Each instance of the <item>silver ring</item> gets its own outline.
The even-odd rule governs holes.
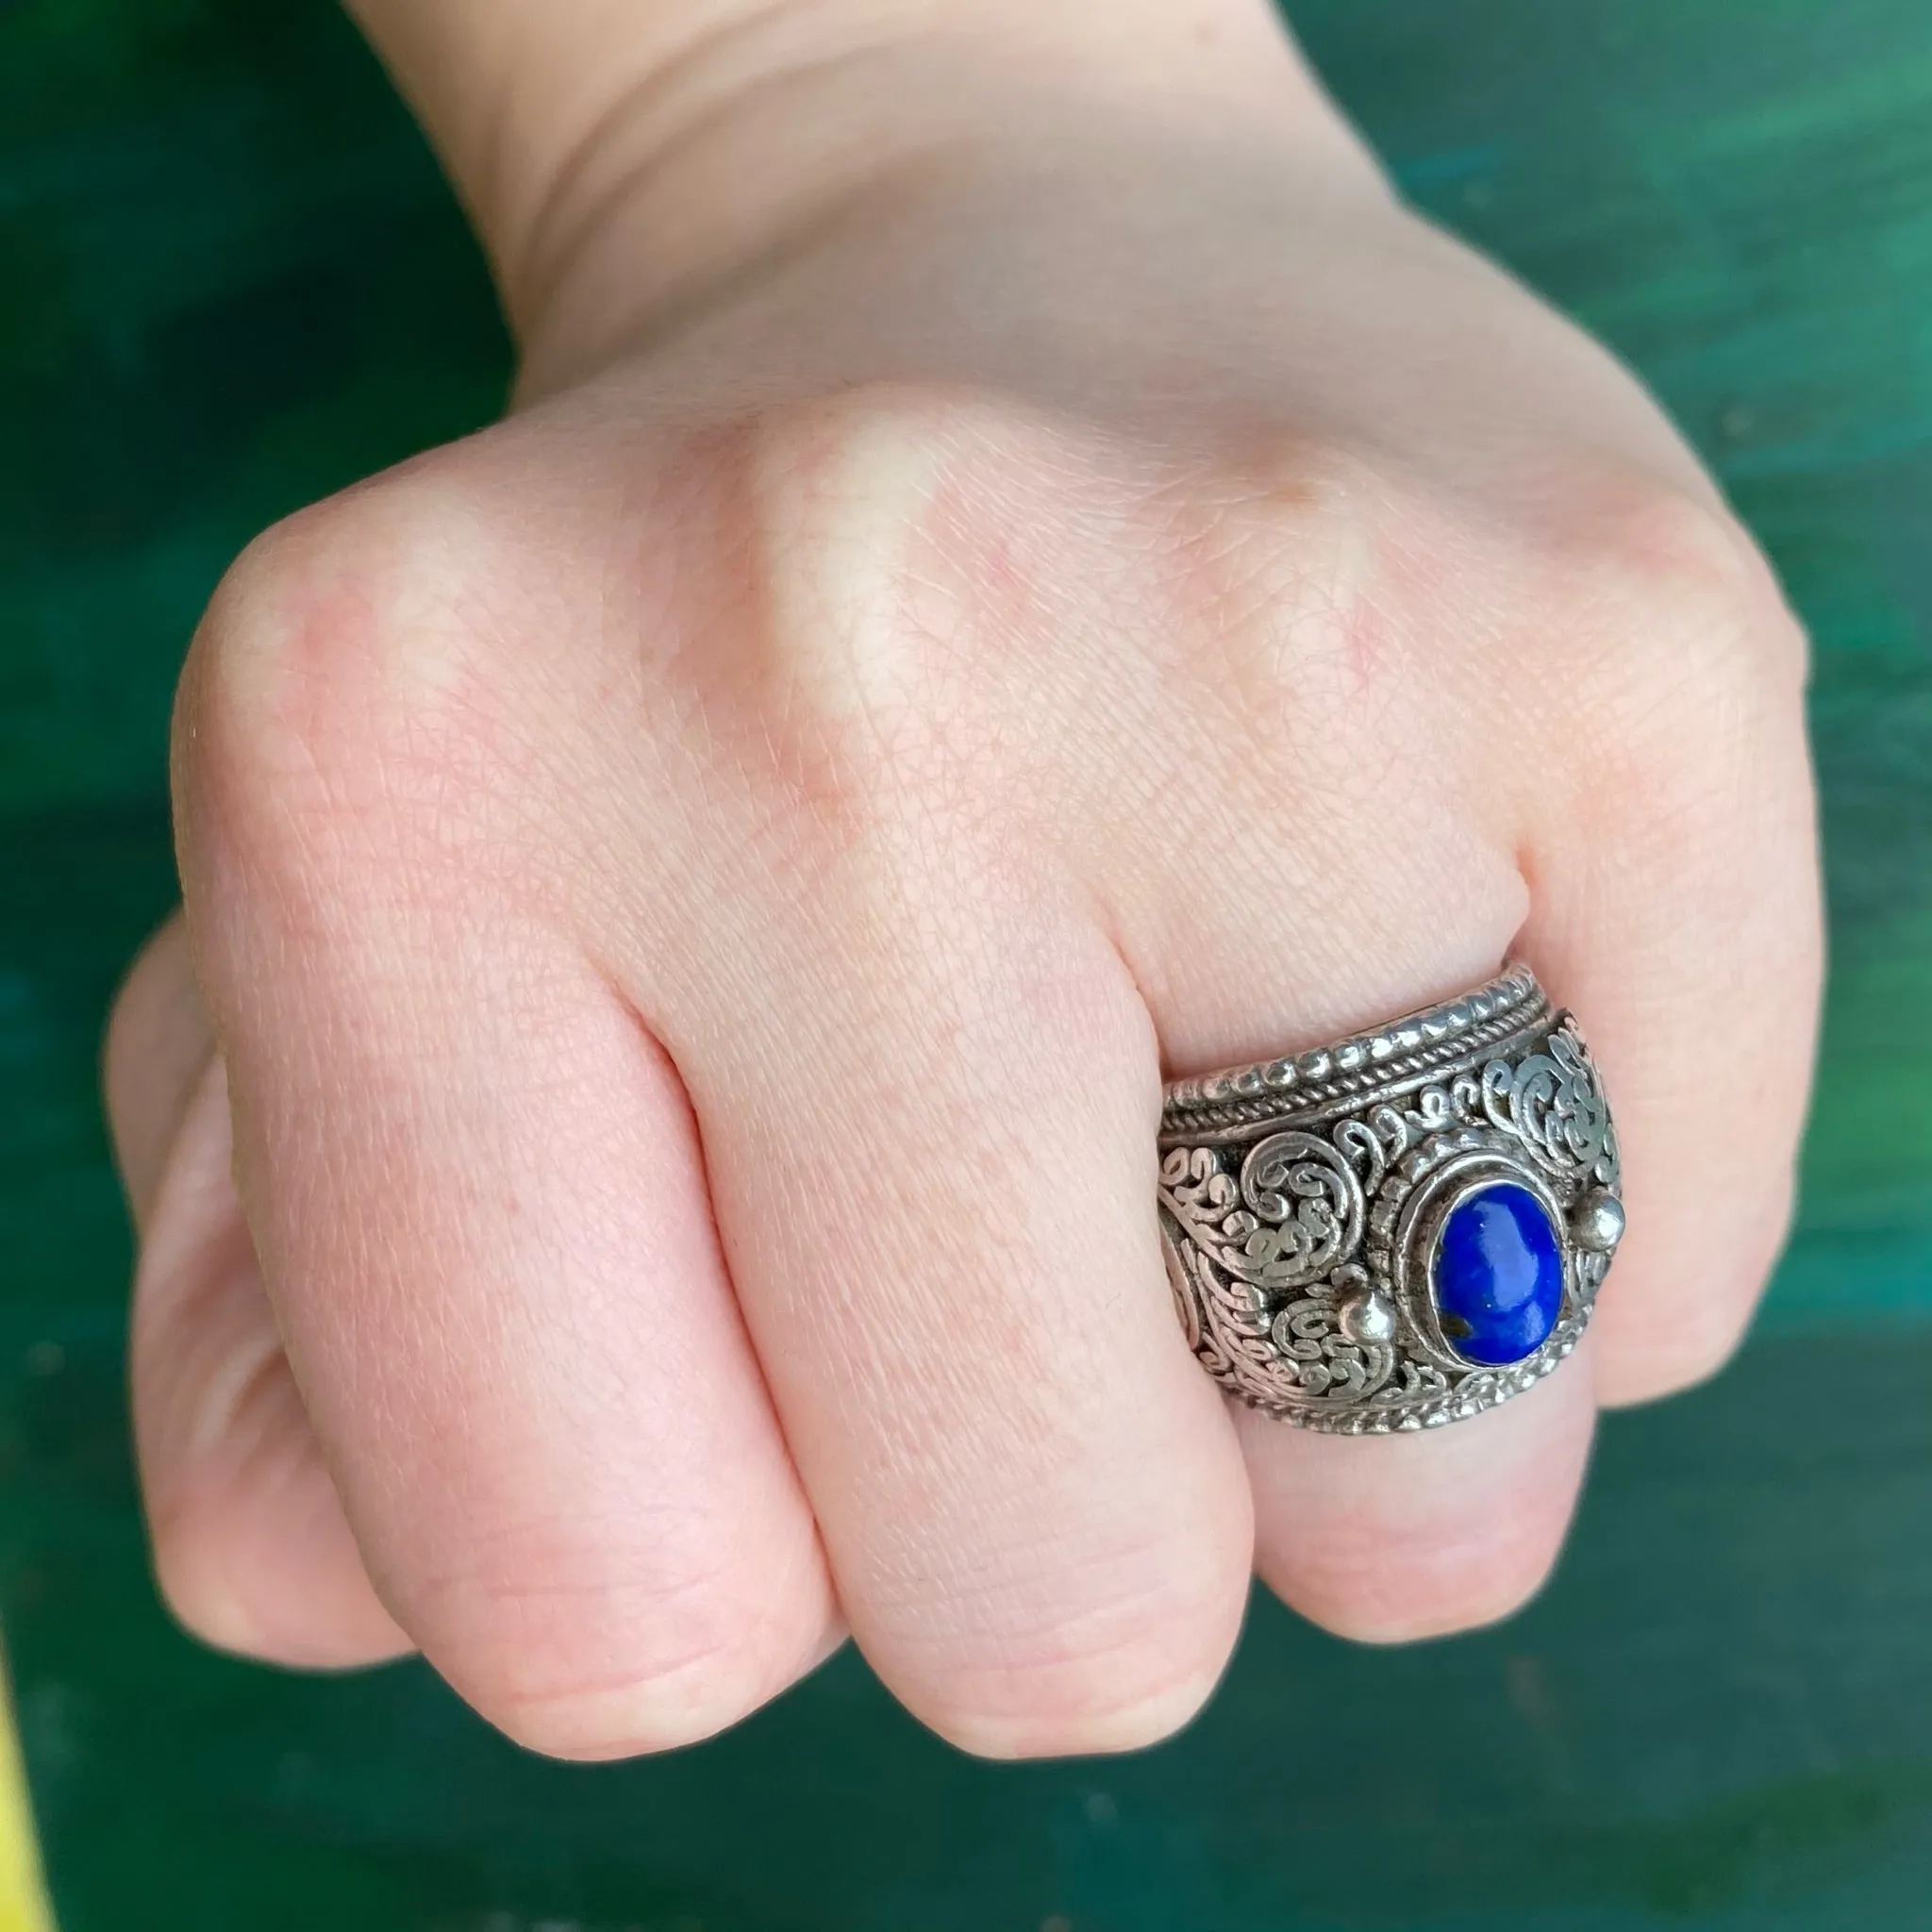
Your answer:
[[[1203,1364],[1236,1397],[1270,1414],[1321,1431],[1365,1435],[1421,1429],[1476,1415],[1533,1385],[1574,1350],[1624,1227],[1615,1135],[1602,1084],[1571,1015],[1554,1008],[1529,969],[1515,965],[1477,991],[1323,1049],[1171,1084],[1164,1090],[1158,1208],[1171,1283],[1189,1342]]]

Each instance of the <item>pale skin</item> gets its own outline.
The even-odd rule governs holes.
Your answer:
[[[179,1618],[214,1644],[294,1666],[354,1666],[418,1649],[489,1719],[541,1751],[602,1757],[692,1741],[772,1699],[848,1635],[917,1717],[969,1750],[1008,1757],[1137,1747],[1186,1722],[1228,1658],[1252,1573],[1318,1623],[1370,1641],[1464,1629],[1514,1609],[1548,1573],[1581,1481],[1595,1414],[1707,1376],[1736,1345],[1784,1231],[1821,957],[1801,637],[1748,538],[1638,385],[1527,292],[1405,212],[1256,0],[361,0],[357,9],[441,147],[494,259],[524,357],[508,419],[271,530],[234,568],[195,640],[180,689],[174,762],[185,908],[136,964],[109,1033],[108,1101],[142,1242],[133,1321],[136,1426],[159,1579]],[[1329,1441],[1232,1409],[1186,1352],[1164,1281],[1153,1203],[1160,1079],[1310,1044],[1475,984],[1514,955],[1579,1014],[1619,1110],[1630,1225],[1587,1349],[1531,1395],[1424,1439]]]

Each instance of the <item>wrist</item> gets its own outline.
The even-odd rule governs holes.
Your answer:
[[[527,346],[563,305],[611,300],[608,263],[618,258],[630,331],[689,301],[926,155],[991,136],[1053,132],[1058,103],[1085,97],[1141,114],[1359,158],[1359,150],[1302,64],[1268,0],[348,0],[422,115],[478,226],[517,333]]]

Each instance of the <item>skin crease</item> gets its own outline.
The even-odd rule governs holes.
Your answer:
[[[1821,947],[1799,636],[1764,565],[1657,410],[1599,349],[1393,201],[1258,3],[637,7],[365,0],[363,19],[425,116],[491,247],[525,353],[511,417],[268,532],[223,584],[183,673],[174,763],[186,909],[136,963],[109,1029],[108,1098],[142,1245],[134,1308],[135,1419],[160,1581],[178,1616],[210,1641],[285,1664],[346,1667],[419,1647],[485,1715],[536,1749],[597,1757],[689,1742],[768,1700],[849,1633],[911,1711],[967,1749],[1006,1756],[1124,1749],[1165,1736],[1200,1706],[1232,1648],[1251,1571],[1311,1618],[1363,1641],[1410,1640],[1506,1615],[1548,1572],[1582,1478],[1594,1409],[1694,1383],[1734,1348],[1782,1235],[1811,1051]],[[1618,1106],[1631,1230],[1580,1357],[1504,1409],[1423,1439],[1330,1441],[1232,1411],[1186,1353],[1168,1301],[1152,1204],[1160,1078],[1310,1044],[1473,985],[1514,954],[1578,1012]]]

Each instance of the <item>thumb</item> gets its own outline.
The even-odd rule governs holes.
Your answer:
[[[109,1024],[105,1063],[108,1108],[119,1163],[141,1237],[132,1332],[133,1407],[137,1447],[159,1585],[176,1617],[199,1637],[220,1647],[294,1666],[343,1667],[387,1659],[413,1647],[376,1600],[288,1366],[231,1175],[232,1141],[225,1079],[177,916],[151,941],[126,979]]]

